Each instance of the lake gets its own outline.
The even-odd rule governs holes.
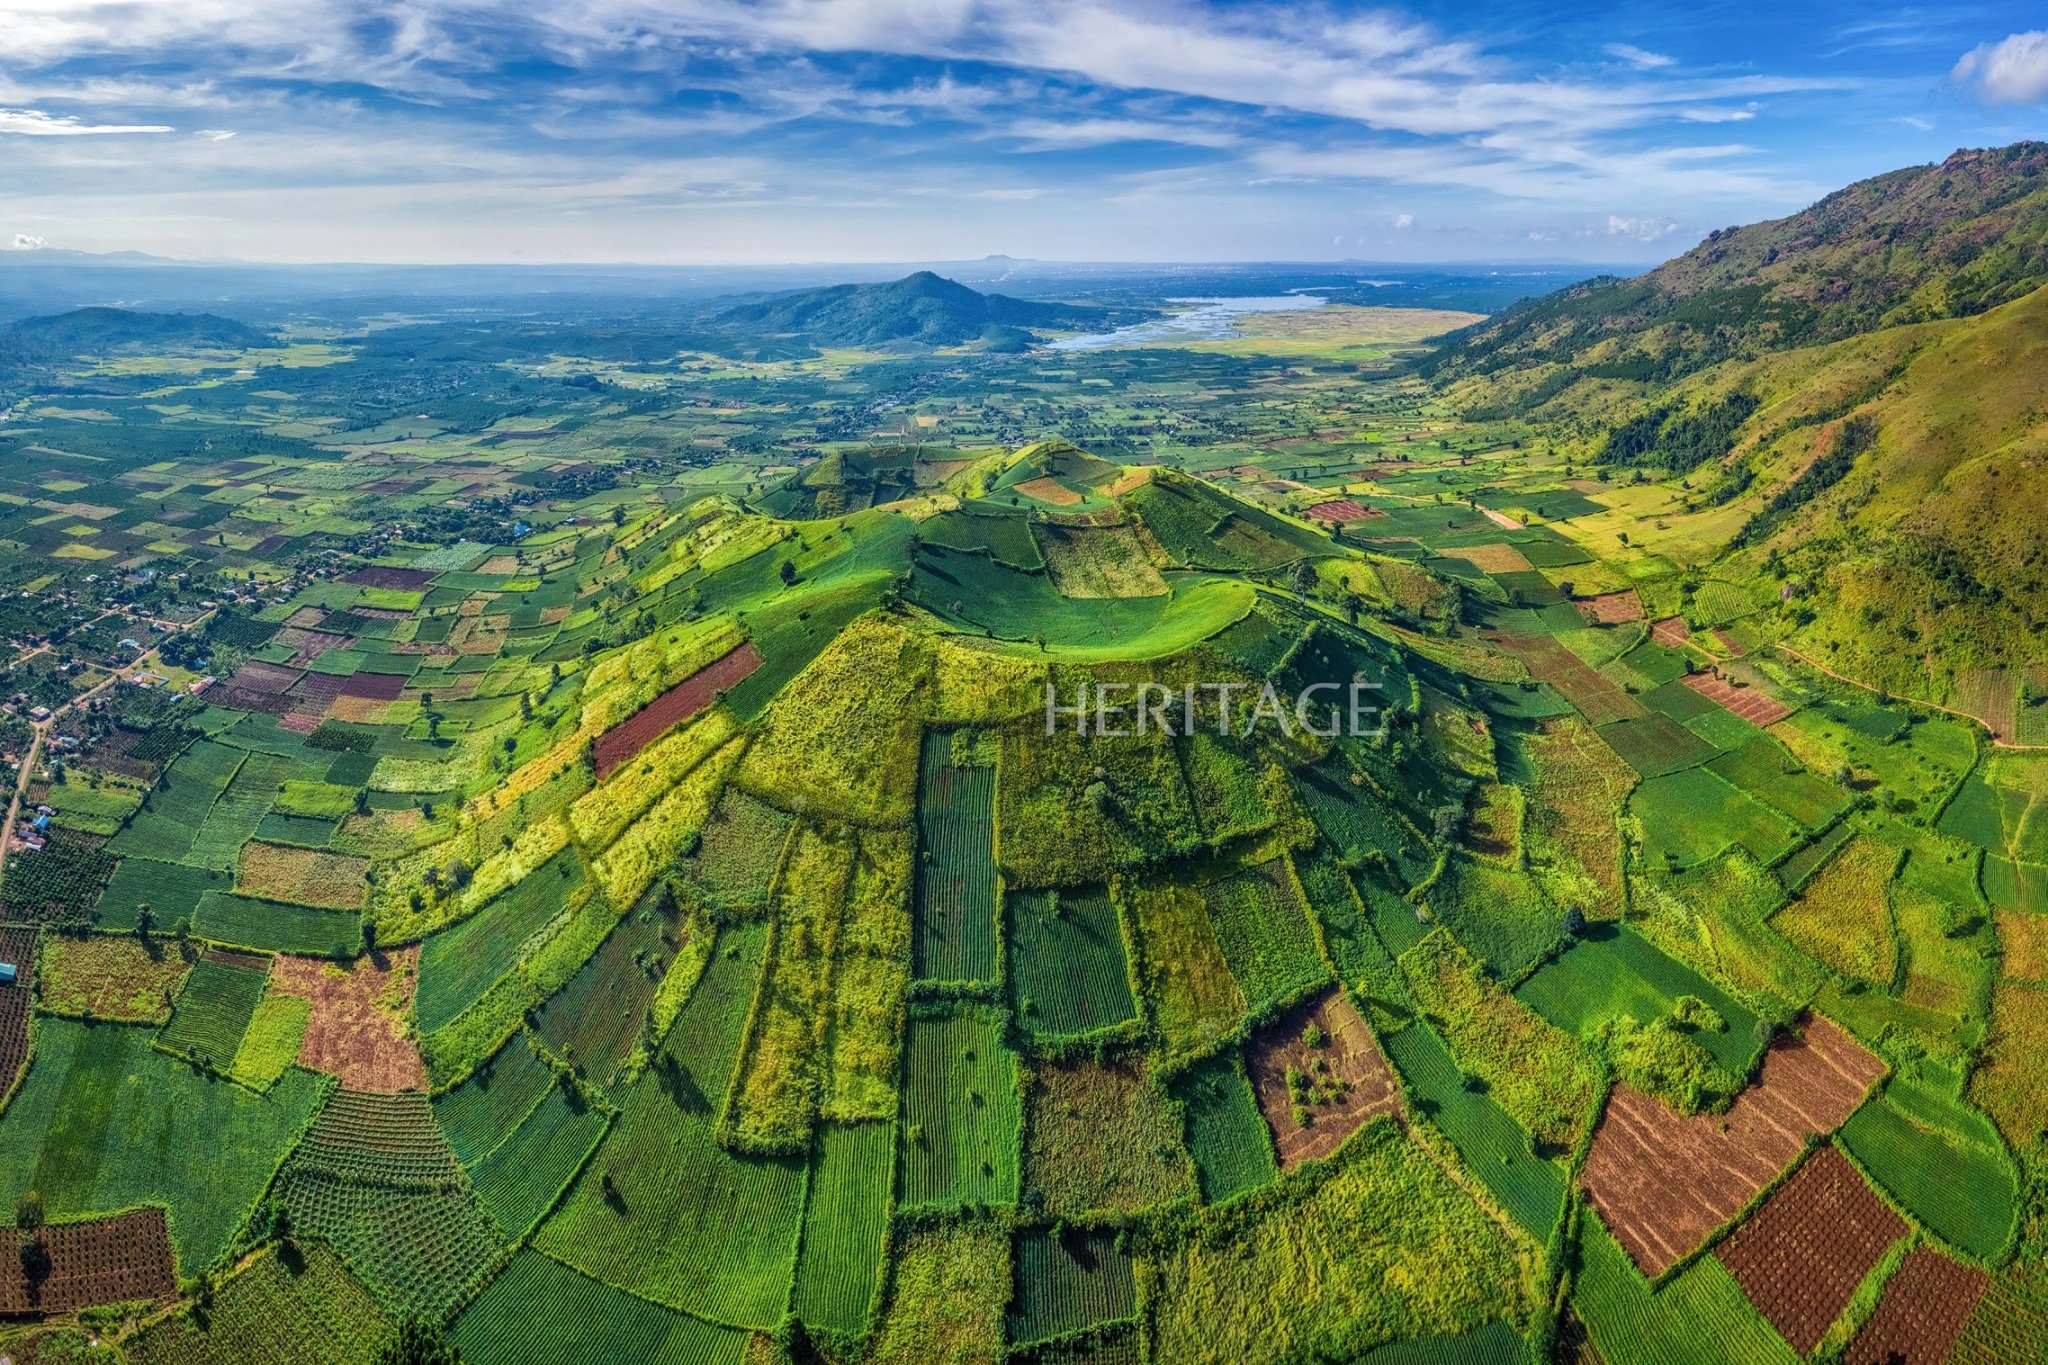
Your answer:
[[[1328,299],[1316,294],[1294,293],[1283,295],[1214,298],[1170,298],[1167,303],[1193,305],[1186,310],[1109,332],[1062,338],[1049,343],[1053,350],[1087,350],[1118,346],[1228,339],[1241,334],[1235,328],[1236,319],[1248,314],[1310,310],[1324,306]]]

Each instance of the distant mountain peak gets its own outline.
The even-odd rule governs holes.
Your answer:
[[[956,345],[984,338],[1017,345],[1023,328],[1096,326],[1110,316],[1107,310],[986,294],[930,270],[920,270],[896,280],[882,283],[839,285],[782,294],[725,310],[714,321],[780,334],[800,336],[817,345],[868,346],[907,342],[928,345]]]

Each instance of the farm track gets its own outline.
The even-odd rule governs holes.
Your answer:
[[[1873,694],[1881,693],[1880,689],[1829,668],[1789,645],[1779,642],[1775,648],[1835,680]],[[1991,727],[1985,718],[1933,702],[1910,697],[1892,696],[1908,705],[1929,709],[1967,721],[1989,732]],[[1993,733],[1992,744],[1997,749],[2019,752],[2048,753],[2048,745],[2023,745],[2003,739]]]
[[[1765,1053],[1759,1079],[1737,1096],[1727,1114],[1683,1117],[1625,1084],[1616,1086],[1580,1177],[1590,1199],[1640,1269],[1653,1278],[1671,1268],[1722,1226],[1796,1157],[1809,1137],[1829,1133],[1848,1118],[1883,1071],[1883,1064],[1832,1023],[1815,1016],[1799,1040],[1781,1040]]]

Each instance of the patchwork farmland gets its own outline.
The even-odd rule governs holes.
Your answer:
[[[1484,372],[1439,389],[1342,299],[1214,340],[1052,351],[996,333],[950,344],[812,345],[796,323],[725,354],[721,321],[667,329],[653,293],[636,319],[384,316],[147,355],[123,345],[22,374],[0,330],[0,629],[10,660],[0,731],[20,793],[1,868],[0,1199],[15,1207],[17,1248],[0,1280],[0,1354],[10,1359],[359,1364],[437,1337],[471,1361],[641,1360],[688,1365],[1575,1360],[1617,1365],[2048,1358],[2041,1208],[2048,1002],[2048,778],[2037,663],[1941,632],[1973,599],[1874,576],[1858,598],[1810,558],[1838,511],[1769,508],[1849,421],[1805,406],[1791,370],[1822,365],[1836,398],[1927,371],[1904,354],[1756,355],[1744,380],[1659,397],[1657,445],[1609,459],[1660,378],[1545,379],[1501,398]],[[2017,293],[1964,319],[1924,319],[1926,356],[2032,304]],[[1365,734],[1310,727],[1354,684],[1375,702]],[[1767,427],[1711,405],[1768,392]],[[1552,383],[1564,422],[1523,412]]]

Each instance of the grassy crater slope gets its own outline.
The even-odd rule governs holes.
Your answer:
[[[1580,287],[1512,312],[1448,347],[1435,362],[1449,400],[1469,415],[1516,410],[1545,425],[1569,461],[1588,460],[1611,487],[1597,492],[1602,512],[1573,518],[1566,531],[1607,561],[1676,566],[1695,590],[1709,577],[1731,584],[1755,631],[1863,684],[1951,705],[1981,683],[1984,670],[2038,663],[2048,619],[2048,553],[2034,512],[2048,493],[2048,418],[2035,381],[2048,357],[2048,298],[2042,239],[2048,235],[2048,146],[2021,144],[1863,182],[1790,219],[1730,231],[1638,280]],[[1687,617],[1729,619],[1717,601],[1686,601]]]

